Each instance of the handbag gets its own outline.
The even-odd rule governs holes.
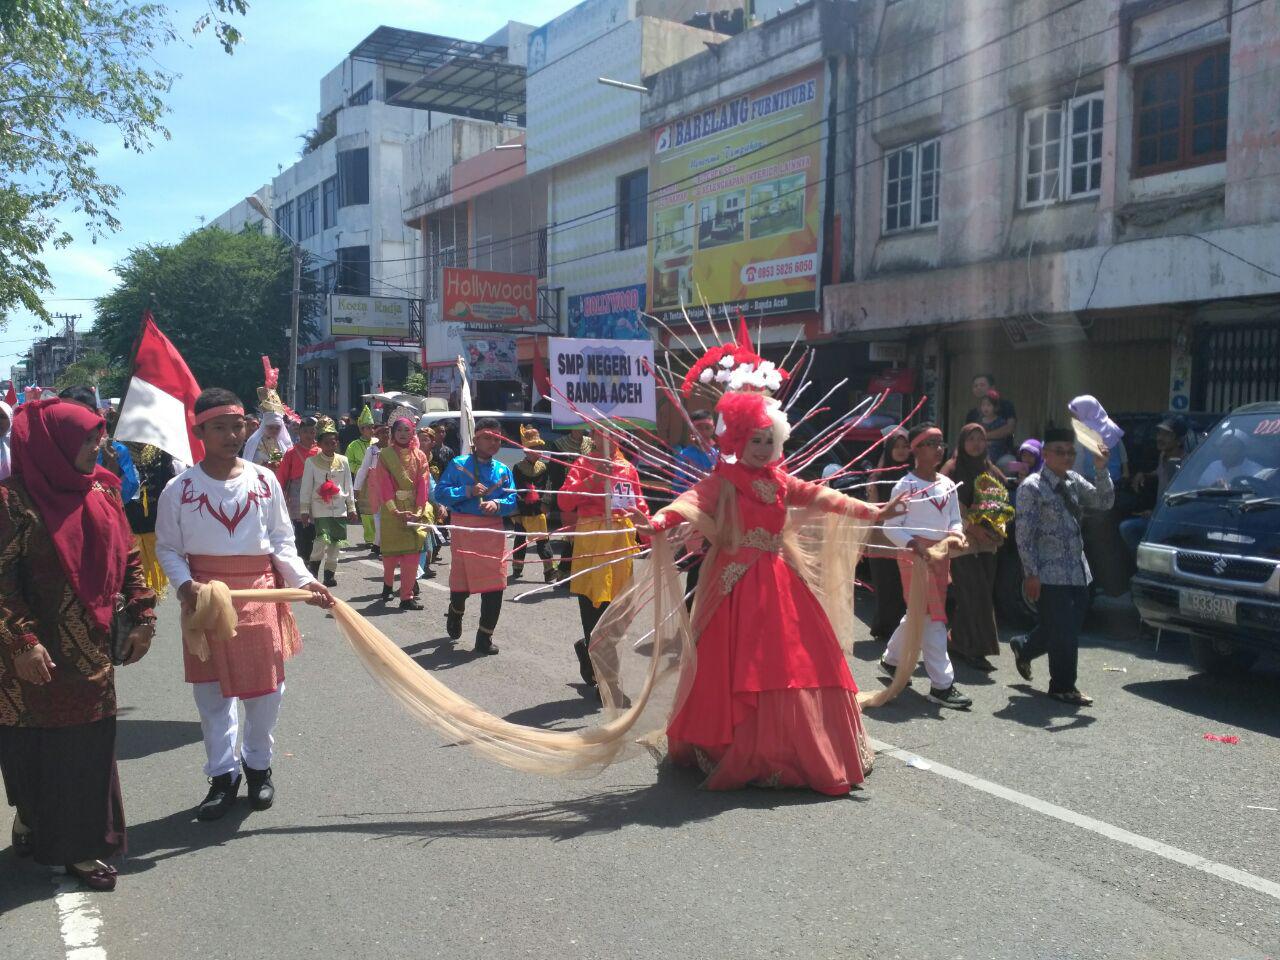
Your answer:
[[[109,645],[111,661],[116,666],[123,665],[132,653],[132,643],[129,637],[136,625],[132,617],[128,614],[124,594],[117,594],[114,599],[112,619],[109,634]]]

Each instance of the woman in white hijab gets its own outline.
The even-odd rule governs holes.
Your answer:
[[[278,412],[263,410],[260,428],[246,441],[243,453],[245,459],[257,464],[274,468],[292,446],[292,439],[286,427],[283,415]]]
[[[0,400],[0,480],[8,479],[12,471],[12,464],[10,446],[10,436],[13,413],[12,407],[6,402]]]

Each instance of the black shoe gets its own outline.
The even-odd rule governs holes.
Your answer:
[[[372,545],[370,548],[370,558],[381,558],[381,552],[380,547],[376,545]]]
[[[391,600],[395,594],[394,587],[384,583],[381,594],[380,599],[383,602]]]
[[[518,580],[522,577],[523,571],[523,565],[517,565],[513,564],[511,576],[511,580]]]
[[[559,576],[555,569],[550,567],[544,568],[544,581],[548,584],[553,584],[558,582]]]
[[[21,833],[11,828],[11,846],[16,856],[21,858],[31,856],[33,852],[33,835],[31,830]]]
[[[580,673],[583,682],[592,687],[596,687],[596,679],[592,662],[590,658],[587,641],[583,639],[575,642],[574,648],[579,661]]]
[[[399,604],[399,609],[404,610],[409,610],[420,611],[424,609],[421,603],[415,598],[411,598],[407,600],[401,600]]]
[[[889,664],[882,656],[878,662],[879,668],[891,677],[895,675],[897,669],[897,665]]]
[[[270,767],[264,771],[255,770],[242,762],[244,774],[247,784],[247,793],[253,810],[258,811],[269,809],[273,804],[275,792],[272,780],[272,771]]]
[[[337,587],[337,581],[334,572],[326,570],[323,579],[323,585],[326,587]]]
[[[927,698],[933,702],[947,708],[968,710],[972,705],[972,700],[958,691],[954,684],[944,690],[932,687]]]
[[[215,821],[221,819],[234,804],[242,778],[238,775],[227,773],[210,779],[210,788],[204,800],[198,807],[197,818],[202,821]]]
[[[305,565],[313,577],[319,579],[320,575],[320,569],[321,561],[308,561]]]
[[[474,651],[477,655],[495,655],[499,653],[499,648],[492,641],[491,634],[487,633],[482,630],[478,630],[476,636]]]
[[[1025,682],[1031,683],[1032,679],[1032,671],[1031,660],[1025,656],[1025,650],[1026,636],[1020,636],[1010,639],[1010,648],[1014,657],[1015,669]]]
[[[462,632],[462,618],[465,610],[456,610],[451,603],[446,614],[446,630],[450,639],[455,640],[460,639]]]

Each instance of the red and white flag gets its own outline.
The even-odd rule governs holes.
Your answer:
[[[143,327],[135,357],[133,370],[114,433],[114,438],[148,444],[160,448],[182,463],[192,465],[203,459],[204,447],[192,432],[194,403],[201,390],[181,355],[155,324],[150,310],[143,313]]]

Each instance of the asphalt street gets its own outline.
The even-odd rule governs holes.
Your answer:
[[[961,667],[958,680],[976,701],[968,714],[929,705],[922,676],[894,704],[868,713],[868,730],[886,747],[864,789],[837,800],[797,791],[704,792],[694,774],[644,760],[628,760],[594,779],[547,780],[498,767],[411,720],[366,674],[322,610],[299,607],[305,650],[290,664],[275,767],[278,801],[272,810],[253,814],[244,801],[221,823],[198,823],[192,811],[206,789],[196,711],[182,677],[175,602],[168,601],[151,655],[120,673],[119,756],[131,844],[114,894],[80,894],[59,875],[0,848],[0,956],[6,960],[169,958],[783,958],[1259,958],[1280,955],[1280,679],[1274,664],[1225,680],[1196,674],[1184,639],[1143,637],[1123,609],[1093,620],[1081,655],[1080,684],[1098,703],[1078,711],[1044,697],[1045,661],[1030,686],[1021,681],[1006,650],[990,678]],[[458,691],[514,722],[563,728],[592,722],[596,705],[582,693],[570,644],[579,634],[576,604],[562,592],[511,600],[536,585],[534,567],[508,591],[494,658],[471,655],[478,603],[469,608],[463,641],[452,645],[444,636],[447,566],[422,591],[425,613],[409,613],[377,602],[379,572],[362,551],[347,551],[338,590],[426,668]],[[860,641],[851,664],[860,686],[876,686],[879,644]],[[1205,740],[1205,733],[1239,737],[1235,744]]]

